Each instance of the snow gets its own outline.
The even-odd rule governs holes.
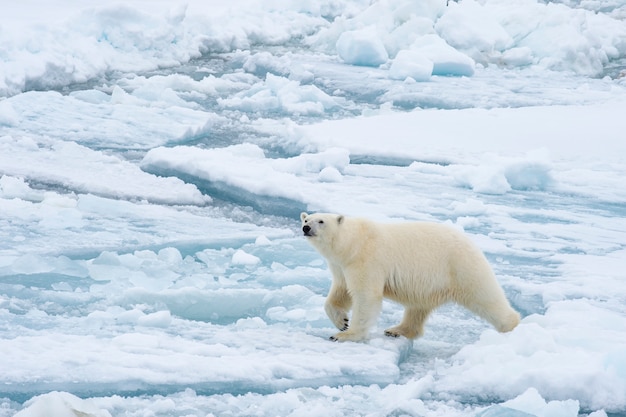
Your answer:
[[[49,3],[27,0],[4,8],[0,16],[0,355],[0,416],[124,416],[291,415],[607,417],[626,414],[625,268],[626,166],[626,29],[626,1],[446,0],[212,1],[136,1],[99,5],[70,0]],[[524,319],[514,331],[502,335],[461,307],[446,305],[430,316],[424,337],[414,341],[386,338],[381,330],[401,320],[403,308],[387,301],[368,342],[336,344],[327,339],[335,332],[322,307],[331,282],[326,264],[300,235],[299,212],[320,210],[363,216],[382,221],[424,220],[448,223],[466,232],[486,254],[507,295]]]

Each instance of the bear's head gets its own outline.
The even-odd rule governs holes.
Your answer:
[[[362,244],[361,239],[354,237],[355,220],[338,214],[322,213],[311,214],[301,213],[302,231],[308,242],[323,256],[330,262],[337,264],[341,264],[350,259],[361,250]]]
[[[304,211],[301,215],[302,229],[304,236],[305,236],[312,241],[317,240],[323,240],[327,237],[331,236],[335,233],[327,233],[333,230],[344,221],[344,215],[325,213],[306,214]]]

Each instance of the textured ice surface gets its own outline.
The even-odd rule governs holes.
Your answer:
[[[0,416],[58,416],[359,415],[382,416],[618,416],[626,413],[626,294],[623,283],[626,263],[625,110],[626,7],[625,2],[504,0],[420,1],[339,1],[131,2],[123,6],[25,0],[0,12],[0,382]],[[498,334],[486,323],[457,306],[443,306],[430,317],[423,339],[385,339],[381,330],[401,320],[402,308],[387,302],[368,342],[335,344],[326,339],[335,332],[322,307],[331,281],[324,261],[300,236],[298,216],[302,210],[334,211],[386,221],[427,220],[450,223],[466,232],[484,250],[513,306],[523,314],[522,324],[510,334]]]

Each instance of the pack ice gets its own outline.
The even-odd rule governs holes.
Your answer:
[[[122,5],[28,0],[2,8],[0,24],[0,417],[218,416],[359,415],[375,416],[598,417],[626,415],[626,243],[626,118],[626,1],[446,0],[200,1],[131,1]],[[401,321],[402,307],[386,302],[376,328],[366,342],[337,344],[327,340],[336,330],[323,310],[331,275],[322,258],[302,239],[298,215],[303,211],[337,212],[387,222],[422,220],[447,223],[466,232],[485,253],[514,308],[522,313],[522,322],[513,332],[500,335],[473,314],[447,304],[428,319],[425,336],[414,341],[385,338],[381,330]]]

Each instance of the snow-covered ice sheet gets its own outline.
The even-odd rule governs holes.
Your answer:
[[[626,2],[560,0],[290,1],[139,1],[101,5],[68,0],[49,3],[27,0],[2,8],[0,23],[0,417],[295,415],[612,417],[626,415],[626,140]],[[387,302],[368,342],[335,344],[326,339],[335,332],[322,307],[331,281],[324,260],[300,237],[298,215],[302,211],[329,210],[386,221],[423,220],[447,222],[465,231],[484,250],[513,306],[521,312],[524,320],[512,333],[500,334],[462,308],[445,305],[429,318],[424,337],[415,341],[384,338],[381,330],[401,320],[402,308]]]
[[[51,341],[50,330],[16,337],[2,347],[3,351],[15,350],[23,353],[10,356],[10,363],[3,363],[3,393],[14,398],[28,398],[37,393],[57,390],[68,391],[80,396],[100,396],[113,392],[122,395],[131,395],[176,392],[184,386],[205,394],[228,391],[235,395],[250,392],[271,392],[294,387],[348,384],[356,378],[364,384],[376,383],[384,385],[395,381],[399,374],[398,364],[407,349],[407,341],[374,340],[369,346],[342,345],[338,347],[328,343],[325,337],[309,335],[302,331],[295,331],[283,325],[269,325],[259,318],[238,320],[236,324],[229,326],[218,326],[195,324],[188,334],[168,312],[145,314],[138,310],[117,316],[117,321],[136,327],[121,334],[102,336],[102,327],[97,335],[79,335],[57,332]],[[76,323],[77,327],[90,328],[105,321],[104,317],[94,317],[91,323]],[[167,336],[167,327],[173,332]],[[32,361],[33,355],[41,361]]]

